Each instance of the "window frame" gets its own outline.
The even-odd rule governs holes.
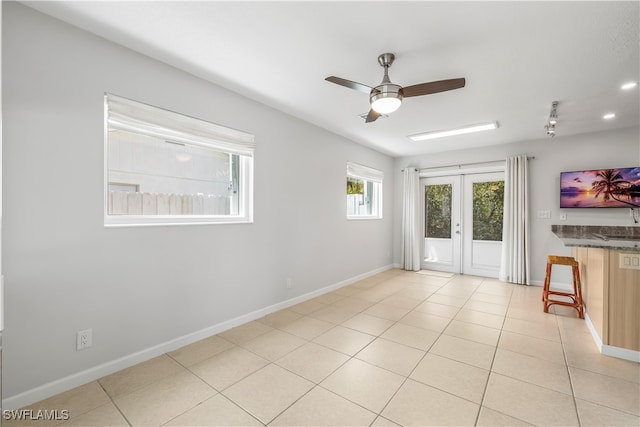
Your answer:
[[[347,200],[349,195],[345,198],[346,206],[346,216],[347,220],[378,220],[383,219],[383,187],[384,173],[379,170],[353,162],[347,161],[347,170],[345,183],[350,178],[363,181],[363,192],[371,191],[371,195],[370,199],[371,205],[371,215],[359,215],[350,214]],[[368,190],[369,186],[368,184],[372,184],[370,190]]]
[[[254,135],[161,108],[142,103],[108,93],[104,93],[104,151],[103,214],[105,227],[171,226],[179,225],[228,224],[253,223],[253,155],[255,148]],[[109,214],[109,129],[117,129],[149,136],[164,138],[231,154],[238,154],[239,202],[238,215],[155,215]]]

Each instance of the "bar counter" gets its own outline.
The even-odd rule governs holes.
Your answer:
[[[567,247],[586,247],[627,251],[640,252],[640,226],[599,226],[577,225],[552,225],[552,231]]]
[[[640,227],[552,225],[552,232],[567,246],[572,248],[573,256],[580,264],[583,299],[585,304],[587,323],[598,346],[603,354],[640,362]]]

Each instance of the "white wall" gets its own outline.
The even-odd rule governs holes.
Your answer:
[[[552,139],[546,138],[538,140],[461,151],[440,153],[421,156],[397,158],[394,173],[396,177],[394,207],[395,205],[394,228],[398,232],[394,234],[394,246],[395,262],[399,262],[401,240],[402,182],[400,170],[408,166],[420,168],[498,160],[517,154],[525,154],[536,157],[530,161],[530,184],[531,254],[531,276],[533,284],[543,284],[547,255],[571,255],[571,250],[563,245],[551,231],[551,224],[625,225],[634,226],[633,220],[629,215],[630,209],[559,209],[559,174],[564,171],[640,166],[640,133],[638,127],[619,130],[566,137],[558,136]],[[538,210],[551,210],[552,219],[540,219],[535,217]],[[570,274],[557,274],[561,281],[565,280],[570,283]],[[559,213],[567,214],[566,221],[559,221]],[[561,123],[558,128],[561,135]]]
[[[347,221],[345,217],[346,161],[353,161],[382,170],[385,175],[384,194],[393,194],[393,159],[63,23],[15,3],[3,3],[4,189],[3,265],[5,276],[4,397],[16,403],[54,389],[47,386],[86,372],[100,372],[102,365],[281,302],[391,265],[393,196],[385,196],[384,220]],[[256,134],[254,224],[128,228],[103,228],[103,97],[104,91]],[[75,332],[93,328],[93,348],[75,352]],[[293,289],[285,289],[286,277],[292,278]],[[75,192],[58,191],[75,187]]]

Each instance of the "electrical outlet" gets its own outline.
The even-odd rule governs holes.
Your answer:
[[[76,350],[79,351],[88,348],[92,347],[92,329],[85,330],[79,331],[78,330],[76,338]]]
[[[286,281],[286,287],[287,289],[291,289],[292,287],[292,280],[291,278],[287,278]]]

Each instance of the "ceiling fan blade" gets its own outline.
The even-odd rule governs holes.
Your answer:
[[[436,81],[414,85],[402,88],[403,97],[411,97],[424,95],[437,93],[461,88],[465,86],[465,78],[455,78],[457,79],[452,79]]]
[[[369,94],[372,88],[363,84],[355,82],[334,76],[330,76],[325,79],[327,81],[352,89],[368,94]]]
[[[375,121],[381,114],[372,109],[370,109],[365,121],[367,123]]]

